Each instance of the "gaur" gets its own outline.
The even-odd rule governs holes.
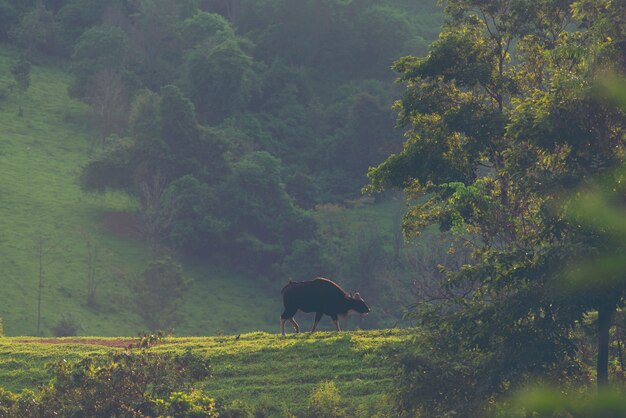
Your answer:
[[[284,307],[280,323],[282,335],[285,335],[285,322],[289,320],[297,333],[300,329],[293,317],[298,310],[308,313],[315,312],[315,320],[311,332],[315,331],[321,318],[325,314],[331,317],[337,331],[340,331],[338,320],[339,316],[345,317],[351,312],[357,312],[361,314],[368,314],[370,310],[358,292],[353,295],[346,292],[333,281],[323,278],[318,278],[309,281],[295,282],[291,280],[281,291]]]

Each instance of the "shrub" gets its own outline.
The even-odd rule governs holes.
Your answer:
[[[308,412],[311,418],[326,418],[345,417],[347,416],[345,407],[343,405],[338,389],[333,381],[323,381],[314,389],[309,398]]]
[[[220,413],[220,418],[254,418],[254,413],[253,408],[248,404],[243,401],[239,400],[235,400],[229,403],[220,403],[218,406]]]
[[[0,416],[4,417],[9,415],[10,410],[19,398],[19,395],[13,394],[13,393],[2,388],[0,388]]]
[[[53,373],[53,381],[38,393],[26,392],[17,397],[9,393],[0,392],[0,410],[2,416],[39,418],[55,416],[72,417],[136,417],[145,416],[162,417],[169,416],[193,418],[217,416],[214,400],[194,389],[194,384],[210,376],[210,366],[207,358],[188,351],[181,354],[166,353],[162,354],[150,353],[147,349],[136,352],[130,351],[118,352],[103,356],[85,358],[76,363],[61,361],[49,367]]]
[[[253,418],[295,418],[295,416],[290,413],[286,405],[282,404],[277,404],[268,399],[261,398],[259,402],[254,406]]]
[[[460,415],[470,417],[480,417],[484,407],[484,401],[496,389],[488,371],[490,367],[495,367],[495,359],[485,352],[464,350],[454,354],[441,350],[437,342],[432,340],[437,338],[430,335],[419,335],[421,345],[419,349],[407,345],[397,357],[396,384],[394,396],[398,416],[442,417]]]
[[[282,404],[277,405],[270,400],[262,398],[262,399],[253,405],[241,400],[235,400],[231,402],[222,402],[218,404],[219,414],[220,418],[296,418],[288,409],[286,405]]]
[[[9,97],[13,90],[16,84],[3,81],[1,82],[0,83],[0,102],[5,100]]]
[[[215,401],[211,398],[203,394],[199,390],[194,390],[189,393],[181,392],[175,392],[170,395],[168,400],[157,400],[155,403],[159,416],[168,416],[186,418],[203,418],[209,416],[219,416],[215,412]]]
[[[76,336],[80,327],[77,317],[72,314],[64,314],[59,320],[52,328],[52,332],[55,337],[61,337]]]

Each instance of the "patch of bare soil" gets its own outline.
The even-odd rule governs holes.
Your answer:
[[[102,216],[105,229],[116,235],[126,238],[137,238],[141,237],[141,232],[139,226],[139,221],[134,213],[127,212],[103,212]]]
[[[111,340],[103,339],[70,339],[66,338],[62,339],[58,338],[46,338],[48,339],[30,340],[24,340],[18,341],[24,343],[56,344],[72,344],[95,345],[118,348],[127,348],[134,343],[134,340],[128,339]]]

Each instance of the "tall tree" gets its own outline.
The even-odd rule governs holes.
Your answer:
[[[71,70],[77,76],[69,90],[71,97],[86,98],[100,87],[95,79],[103,74],[114,74],[121,75],[128,66],[129,40],[125,32],[118,27],[104,26],[95,26],[85,31],[76,42],[72,56]]]
[[[14,7],[5,0],[0,0],[0,40],[6,41],[9,36],[11,27],[18,21],[18,16],[17,12]]]
[[[244,108],[248,101],[254,84],[253,62],[251,57],[242,50],[239,40],[233,35],[229,36],[221,31],[217,38],[211,38],[198,46],[188,53],[185,66],[186,70],[185,79],[189,96],[196,106],[201,120],[205,122],[218,123],[235,112]]]
[[[21,116],[23,115],[22,104],[23,98],[30,85],[30,80],[31,66],[30,62],[26,59],[24,55],[21,55],[19,59],[11,68],[11,72],[17,84],[19,94],[18,101],[18,115]]]
[[[36,51],[51,54],[55,52],[56,42],[56,32],[54,23],[54,15],[45,8],[43,4],[39,3],[35,7],[24,14],[19,25],[15,29],[15,37],[18,43],[29,57]]]
[[[404,187],[414,201],[405,218],[405,233],[415,235],[431,223],[457,234],[459,244],[473,248],[473,261],[459,269],[447,271],[448,303],[422,304],[420,317],[425,328],[430,328],[438,349],[449,350],[457,344],[473,356],[474,370],[459,368],[456,380],[465,386],[462,392],[449,393],[449,397],[430,397],[432,410],[458,407],[471,393],[484,399],[510,387],[524,375],[553,372],[575,353],[569,332],[587,310],[612,311],[622,298],[624,287],[617,287],[611,294],[600,288],[578,300],[563,298],[553,288],[563,261],[592,254],[601,240],[566,219],[565,206],[556,196],[574,192],[581,183],[622,162],[626,128],[622,111],[594,98],[592,86],[599,73],[614,66],[617,43],[599,35],[598,19],[581,26],[580,2],[507,0],[458,0],[446,2],[448,19],[440,38],[432,44],[427,57],[405,57],[394,64],[407,90],[398,105],[400,124],[409,130],[403,151],[369,172],[374,187]],[[408,370],[437,370],[442,364],[408,362]],[[597,12],[606,17],[615,13],[613,2],[608,2]],[[479,369],[489,383],[482,387],[470,377]],[[602,315],[598,335],[607,335],[608,315]],[[425,399],[405,393],[408,408]],[[605,380],[603,365],[598,364],[598,381]],[[607,339],[598,340],[602,351]],[[613,31],[616,41],[622,35]]]
[[[222,208],[228,213],[229,227],[228,232],[230,236],[228,243],[230,254],[248,254],[245,260],[240,261],[240,265],[266,274],[272,265],[280,260],[289,252],[294,241],[310,239],[315,233],[316,225],[312,217],[297,206],[287,192],[281,176],[281,161],[263,151],[248,154],[232,165],[232,173],[226,180],[221,190]]]
[[[104,150],[106,139],[113,134],[121,134],[125,131],[128,121],[129,95],[128,90],[121,77],[120,74],[110,69],[100,71],[94,75],[86,99],[90,106],[89,117],[93,127],[95,127],[99,133],[101,146]]]

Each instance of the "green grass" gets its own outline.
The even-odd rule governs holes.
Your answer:
[[[158,352],[191,350],[195,353],[206,355],[212,359],[213,377],[202,385],[207,394],[227,401],[240,400],[252,405],[262,401],[277,405],[285,404],[290,411],[296,412],[306,407],[310,393],[320,382],[331,380],[335,382],[343,399],[353,405],[378,404],[383,403],[393,381],[393,371],[390,360],[401,343],[410,341],[412,330],[389,330],[348,332],[344,333],[325,332],[313,334],[291,334],[286,337],[258,332],[237,336],[176,338],[166,339],[165,343],[150,349]],[[20,391],[48,381],[49,377],[44,365],[57,360],[76,360],[83,356],[105,353],[116,349],[69,342],[65,344],[43,344],[19,338],[1,338],[0,343],[0,386],[13,391]]]
[[[0,295],[0,313],[5,323],[5,331],[9,334],[31,334],[35,332],[38,273],[38,240],[41,235],[45,238],[43,266],[45,280],[42,295],[43,330],[47,331],[63,313],[80,311],[86,325],[90,326],[94,315],[82,314],[81,300],[85,292],[86,254],[84,235],[93,230],[107,248],[114,238],[102,235],[98,228],[101,211],[123,211],[132,207],[132,203],[122,195],[116,194],[95,197],[83,194],[77,186],[76,177],[81,165],[86,161],[88,154],[88,134],[84,127],[74,121],[81,120],[85,109],[81,103],[68,99],[66,92],[70,77],[61,71],[33,66],[31,74],[31,86],[23,103],[24,117],[17,117],[17,98],[11,94],[0,103],[0,123],[3,128],[0,134],[0,268],[2,272],[2,291]],[[121,249],[106,255],[124,271],[130,268],[129,261],[145,252],[141,247],[120,242]],[[0,82],[8,83],[11,79],[9,69],[15,57],[4,50],[0,56]],[[114,278],[99,272],[103,280],[99,291],[102,299],[108,299],[119,285]],[[105,318],[112,313],[107,311],[96,314],[105,317],[92,332],[113,332]],[[130,322],[138,321],[130,315]]]

